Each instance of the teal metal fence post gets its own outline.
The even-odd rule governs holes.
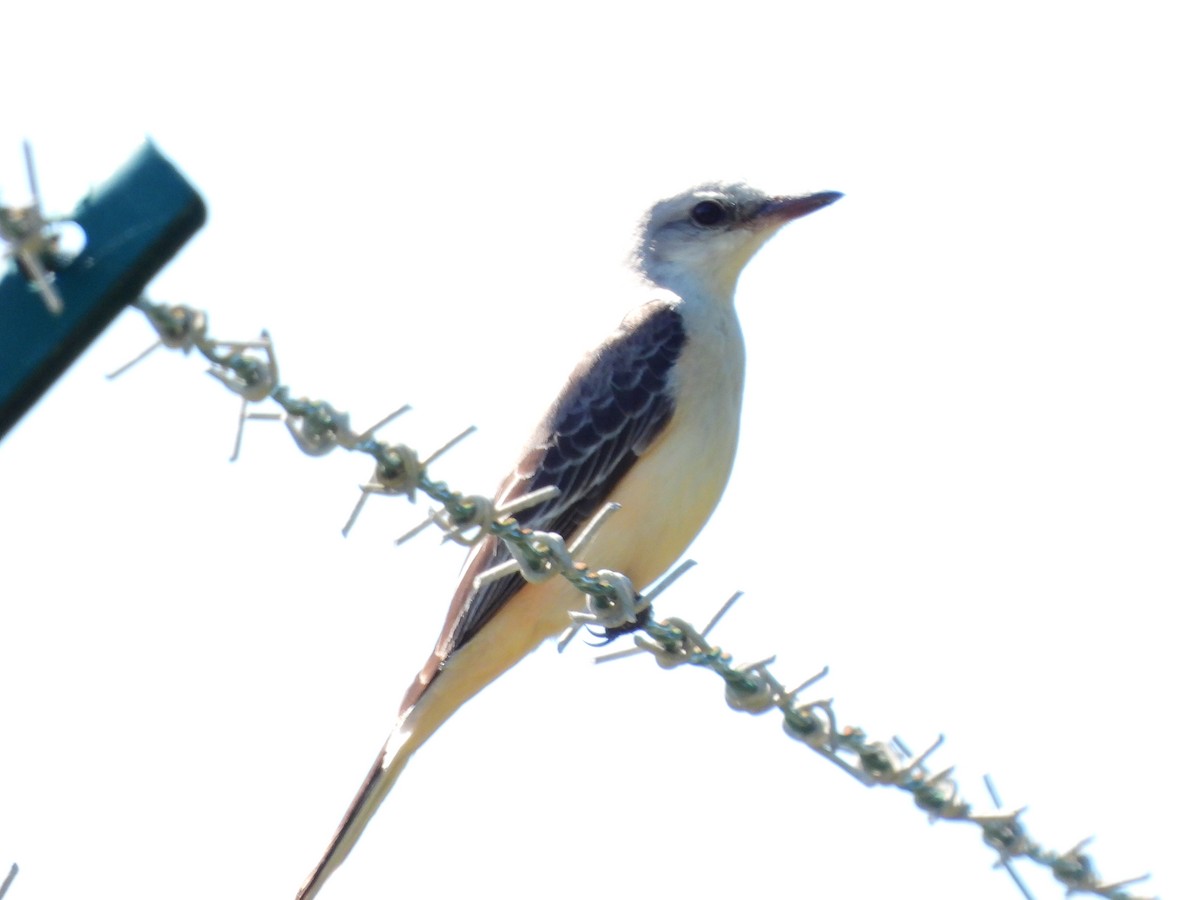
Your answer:
[[[63,304],[60,312],[51,311],[36,280],[14,258],[0,273],[0,434],[1,438],[123,309],[138,298],[149,281],[204,223],[206,212],[202,197],[149,141],[110,179],[83,199],[68,218],[83,230],[86,244],[78,255],[59,267],[53,259],[43,261],[51,275],[54,291]]]

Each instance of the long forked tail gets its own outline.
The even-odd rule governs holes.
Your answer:
[[[387,742],[379,754],[343,818],[317,866],[309,876],[297,894],[297,900],[313,900],[326,881],[347,857],[365,829],[367,824],[387,795],[410,757],[422,741],[404,729],[405,718],[402,714]]]
[[[429,691],[434,681],[448,681],[451,688],[456,678],[445,679],[437,678],[442,657],[435,653],[420,671],[404,697],[393,729],[349,807],[319,862],[297,894],[297,900],[313,900],[324,884],[351,852],[370,820],[389,792],[409,759],[421,745],[470,694],[457,698],[446,698],[444,690]]]
[[[497,613],[488,627],[467,643],[449,650],[444,640],[415,679],[401,703],[399,715],[392,732],[350,806],[322,858],[297,895],[297,900],[313,900],[322,886],[348,855],[411,756],[459,707],[544,640],[570,623],[564,610],[579,594],[565,582],[556,581],[526,586]]]

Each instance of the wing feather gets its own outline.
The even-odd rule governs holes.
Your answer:
[[[597,511],[629,469],[667,425],[674,411],[670,374],[686,341],[681,314],[674,304],[658,300],[641,308],[623,322],[621,328],[579,365],[544,419],[526,453],[496,494],[501,503],[550,485],[560,488],[558,496],[514,516],[525,527],[558,533],[569,540]],[[469,560],[453,604],[439,651],[442,661],[477,634],[524,582],[519,574],[472,589],[476,576],[512,557],[503,544],[491,536],[482,541]]]

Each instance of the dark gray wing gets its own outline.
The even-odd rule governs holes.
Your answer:
[[[675,406],[668,378],[686,342],[682,318],[675,306],[656,300],[629,317],[618,332],[581,363],[547,415],[527,454],[499,490],[498,501],[506,501],[553,484],[559,488],[558,496],[513,516],[525,527],[558,533],[568,539],[593,516],[621,479],[668,424]],[[502,543],[489,536],[472,556],[451,608],[447,639],[439,649],[443,660],[477,634],[524,582],[519,574],[472,589],[477,575],[512,558]]]

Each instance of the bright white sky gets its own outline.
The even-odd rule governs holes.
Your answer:
[[[741,454],[723,505],[690,554],[702,563],[659,607],[701,623],[736,588],[749,594],[715,635],[741,661],[779,654],[776,673],[792,684],[831,664],[814,698],[834,694],[842,721],[920,748],[945,732],[937,765],[957,764],[969,799],[988,806],[979,777],[989,771],[1039,841],[1062,850],[1092,833],[1100,872],[1114,879],[1154,871],[1147,893],[1182,897],[1194,883],[1195,623],[1200,497],[1197,56],[1191,3],[964,3],[618,4],[369,4],[196,5],[185,15],[158,4],[25,4],[4,13],[6,92],[0,130],[0,185],[12,203],[25,199],[19,140],[33,140],[48,206],[64,212],[151,136],[207,197],[210,223],[150,288],[153,298],[203,307],[222,339],[273,333],[286,383],[349,410],[360,428],[406,401],[416,408],[386,435],[427,450],[472,422],[482,431],[433,470],[463,491],[489,492],[577,355],[614,325],[628,304],[619,270],[636,218],[648,204],[697,180],[741,177],[772,191],[844,190],[843,202],[786,229],[749,267],[738,295],[750,360]],[[0,730],[0,869],[21,864],[11,900],[290,898],[327,840],[387,731],[399,697],[436,636],[461,557],[428,534],[397,551],[389,541],[424,514],[401,500],[371,502],[349,541],[338,534],[370,465],[357,457],[303,458],[278,425],[251,424],[240,463],[228,464],[238,404],[193,359],[161,352],[113,384],[102,378],[153,340],[145,321],[126,313],[0,447]],[[778,724],[728,712],[717,679],[699,671],[662,672],[647,658],[596,668],[582,643],[560,657],[548,646],[470,704],[421,751],[324,898],[665,896],[1017,898],[972,828],[927,822],[901,794],[866,790],[782,735]],[[1049,879],[1024,869],[1040,900],[1061,895]]]

